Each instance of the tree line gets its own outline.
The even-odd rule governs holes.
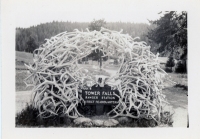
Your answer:
[[[154,21],[149,21],[150,25],[143,23],[119,22],[107,22],[102,19],[98,20],[94,20],[91,22],[61,22],[55,21],[34,26],[27,28],[16,28],[16,51],[23,51],[31,53],[42,44],[43,44],[45,39],[50,39],[49,38],[58,34],[65,31],[71,32],[75,29],[77,29],[85,31],[86,28],[89,28],[90,31],[95,30],[100,30],[101,26],[113,30],[120,31],[122,28],[124,34],[128,34],[132,37],[140,37],[140,41],[144,41],[151,46],[151,51],[155,54],[160,52],[160,56],[165,56],[169,57],[168,62],[173,62],[170,64],[166,64],[170,67],[173,67],[174,60],[178,60],[182,62],[179,63],[179,69],[185,72],[187,71],[187,15],[186,11],[179,12],[173,11],[168,12],[161,12],[157,14],[164,14],[158,19]]]
[[[93,28],[91,28],[93,23],[96,22],[94,25],[98,27],[98,21],[102,20],[96,20],[95,20],[90,23],[88,22],[62,22],[54,21],[50,23],[46,23],[35,26],[32,26],[28,28],[16,28],[16,51],[23,51],[31,53],[42,44],[43,44],[45,39],[47,38],[48,39],[62,32],[66,31],[71,32],[75,29],[77,29],[85,31],[86,28],[89,28],[92,32]],[[152,27],[151,26],[147,24],[141,23],[134,23],[126,22],[128,23],[122,22],[108,22],[107,24],[103,19],[102,21],[105,22],[104,27],[113,30],[119,31],[123,28],[123,33],[127,33],[133,37],[140,37],[140,40],[143,41],[148,42],[148,39],[146,35],[148,31],[148,29]],[[99,27],[102,27],[101,23]],[[96,27],[95,29],[98,30]]]

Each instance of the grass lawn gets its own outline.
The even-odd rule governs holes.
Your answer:
[[[182,74],[172,73],[168,73],[168,74],[164,79],[164,85],[166,86],[163,90],[163,92],[170,92],[177,95],[182,95],[187,96],[188,94],[188,81],[187,74]],[[175,83],[172,83],[166,80],[168,80],[168,79],[174,82]]]
[[[23,80],[29,75],[27,70],[25,69],[27,69],[24,64],[28,64],[31,63],[29,64],[33,63],[33,54],[29,53],[16,51],[15,63],[16,65],[15,70],[16,68],[15,79],[16,91],[23,91],[30,90],[33,88],[31,87],[27,87],[26,89],[26,86]]]
[[[33,89],[31,88],[33,87],[27,87],[26,89],[26,86],[23,80],[29,75],[26,70],[16,70],[15,80],[16,82],[15,83],[16,87],[16,91],[25,91]]]
[[[185,108],[187,107],[188,103],[188,99],[187,97],[188,91],[183,88],[174,86],[170,87],[168,87],[163,89],[163,93],[165,94],[167,99],[170,104],[173,104],[174,108],[180,107]]]
[[[170,73],[169,76],[171,76],[172,80],[178,84],[186,86],[188,86],[188,81],[187,74],[182,74]]]
[[[14,58],[18,61],[22,61],[28,64],[29,63],[33,63],[33,54],[32,53],[22,52],[16,51],[16,58]]]

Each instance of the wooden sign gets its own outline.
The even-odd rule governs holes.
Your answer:
[[[119,91],[117,90],[112,90],[109,88],[104,88],[98,87],[94,88],[94,87],[90,90],[82,90],[82,96],[86,103],[86,104],[91,105],[114,105],[118,104],[119,97],[120,95],[119,96]]]

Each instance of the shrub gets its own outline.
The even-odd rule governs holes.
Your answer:
[[[28,106],[24,109],[18,114],[17,115],[15,119],[16,119],[16,127],[57,127],[63,127],[67,126],[74,127],[80,127],[78,126],[73,124],[72,119],[62,116],[53,116],[49,118],[42,119],[38,116],[39,112],[31,105],[26,105]],[[122,123],[117,127],[154,127],[158,125],[153,119],[148,119],[140,118],[138,119],[130,119],[130,121],[126,123],[122,124]],[[80,106],[79,104],[78,109],[83,115],[88,116],[90,117],[95,115],[94,110],[94,108],[87,106]],[[161,112],[161,124],[164,124],[169,126],[172,125],[172,120],[170,116],[164,116]]]
[[[184,88],[182,89],[188,91],[188,86],[183,85],[179,84],[176,84],[175,87],[176,87]]]
[[[27,105],[25,109],[24,109],[19,113],[17,115],[15,119],[16,120],[15,123],[16,121],[16,126],[22,125],[23,126],[38,126],[37,117],[39,113],[37,110],[32,107],[32,105]]]
[[[58,116],[53,116],[48,118],[42,119],[37,115],[39,115],[39,111],[36,109],[31,105],[27,105],[25,109],[24,109],[19,113],[17,115],[15,119],[16,127],[21,126],[25,126],[36,127],[34,126],[45,127],[53,126],[55,127],[67,125],[71,125],[72,120],[66,117]]]
[[[186,73],[186,68],[185,64],[184,64],[180,61],[179,61],[176,66],[175,72],[178,73]]]
[[[171,73],[172,72],[172,68],[166,67],[165,66],[165,70],[167,73]]]
[[[167,64],[166,62],[166,67],[170,67],[170,68],[174,67],[175,65],[174,59],[171,55],[168,59]],[[173,69],[171,69],[171,70],[172,70]]]

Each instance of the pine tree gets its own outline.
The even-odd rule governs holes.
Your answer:
[[[31,36],[30,35],[28,42],[27,41],[27,46],[25,50],[26,52],[33,53],[33,52],[37,47],[37,45],[33,37]]]
[[[168,59],[167,64],[166,62],[166,67],[170,67],[171,69],[172,72],[172,67],[176,66],[175,65],[175,62],[173,56],[172,55],[172,53]]]
[[[105,27],[106,25],[106,21],[105,23],[104,19],[99,19],[101,20],[94,20],[90,23],[89,28],[90,31],[97,30],[95,31],[100,31],[101,27]],[[97,52],[93,51],[91,55],[96,58],[95,59],[97,58],[95,57],[98,57],[98,61],[100,65],[100,70],[102,67],[102,59],[103,53],[99,50],[95,51]]]
[[[100,31],[101,27],[105,27],[106,25],[106,21],[103,20],[105,19],[95,20],[95,19],[90,23],[89,28],[90,31],[97,30],[95,31]]]
[[[180,50],[181,48],[183,51],[184,52],[180,54],[182,55],[173,55],[173,57],[178,57],[178,59],[186,60],[187,58],[187,12],[184,11],[180,13],[174,12],[176,11],[170,11],[172,12],[167,12],[159,19],[155,21],[150,21],[150,23],[155,25],[155,28],[151,29],[148,33],[148,39],[157,43],[158,44],[157,51],[164,54],[173,51],[176,53],[173,54],[177,54],[176,51]]]

